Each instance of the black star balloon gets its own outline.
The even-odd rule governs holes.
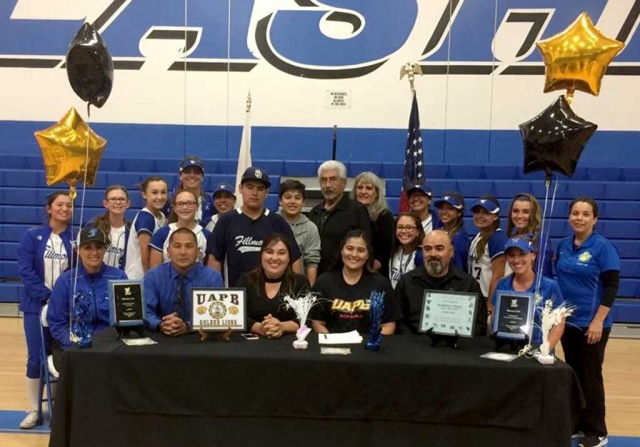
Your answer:
[[[69,81],[73,90],[82,100],[101,108],[107,100],[111,92],[114,74],[114,66],[111,56],[103,39],[91,24],[84,23],[70,44],[66,57],[66,68]]]
[[[543,170],[550,176],[553,171],[569,176],[573,175],[585,146],[597,128],[596,124],[587,121],[576,115],[570,107],[564,96],[560,96],[554,103],[533,119],[519,125],[524,145],[524,173],[528,173]]]

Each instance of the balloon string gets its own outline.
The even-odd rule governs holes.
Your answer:
[[[536,296],[539,292],[540,286],[543,274],[543,269],[549,238],[551,222],[551,217],[553,213],[558,184],[557,176],[554,182],[554,186],[549,213],[547,217],[547,208],[549,196],[550,182],[545,183],[546,188],[542,222],[539,245],[539,255],[537,263],[536,276],[536,285],[535,290]]]
[[[447,37],[447,64],[446,69],[445,92],[444,117],[444,125],[443,148],[443,155],[446,151],[447,145],[447,139],[448,131],[447,133],[448,119],[448,98],[449,88],[450,72],[451,50],[451,36],[453,28],[453,24],[451,23],[453,10],[453,2],[449,2],[449,31]],[[414,95],[417,99],[417,93],[415,90]]]
[[[87,101],[86,142],[85,159],[83,167],[84,171],[80,212],[79,225],[76,254],[76,259],[74,275],[72,300],[70,300],[69,324],[70,338],[73,342],[74,338],[72,329],[73,325],[73,309],[75,306],[77,287],[77,283],[80,261],[79,248],[79,235],[81,231],[84,217],[84,212],[86,192],[86,187],[88,171],[90,143],[90,108],[91,104]],[[75,200],[72,200],[72,204],[75,204]]]
[[[489,113],[489,131],[487,149],[488,159],[491,163],[491,137],[493,121],[493,106],[495,77],[496,67],[496,62],[495,51],[497,30],[498,26],[498,0],[496,0],[495,4],[494,15],[494,33],[492,43],[492,66],[491,79],[490,90]]]

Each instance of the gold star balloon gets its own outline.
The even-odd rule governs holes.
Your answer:
[[[587,13],[583,11],[572,25],[560,33],[548,39],[537,42],[536,45],[542,54],[545,65],[545,81],[544,92],[566,89],[569,98],[576,89],[598,96],[602,79],[609,64],[624,47],[624,43],[607,37],[595,27],[591,19]]]
[[[95,182],[97,170],[107,141],[93,132],[74,108],[71,108],[58,123],[47,129],[35,132],[35,137],[41,150],[44,162],[47,185],[51,185],[62,181],[69,183],[71,197],[75,198],[77,182],[84,182],[86,186],[92,186]]]

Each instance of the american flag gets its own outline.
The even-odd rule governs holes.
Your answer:
[[[409,212],[409,206],[407,196],[405,191],[413,185],[425,183],[425,175],[423,155],[423,140],[421,135],[420,126],[418,104],[416,94],[414,92],[408,129],[407,140],[405,150],[405,156],[403,178],[403,185],[400,200],[399,212]]]

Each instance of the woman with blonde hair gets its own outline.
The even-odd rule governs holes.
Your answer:
[[[351,198],[356,200],[366,207],[371,221],[371,238],[373,242],[373,268],[385,277],[389,277],[389,265],[394,237],[394,219],[392,214],[389,209],[385,196],[385,190],[384,185],[381,179],[371,172],[363,172],[356,177],[353,189],[351,193]]]
[[[510,205],[508,213],[509,218],[506,232],[508,237],[523,236],[529,237],[532,241],[539,255],[536,260],[535,272],[539,272],[548,277],[553,277],[553,272],[552,266],[553,256],[550,241],[547,240],[545,249],[541,251],[541,245],[545,242],[540,240],[542,227],[542,219],[540,206],[537,200],[533,195],[526,193],[520,193],[515,196]]]

